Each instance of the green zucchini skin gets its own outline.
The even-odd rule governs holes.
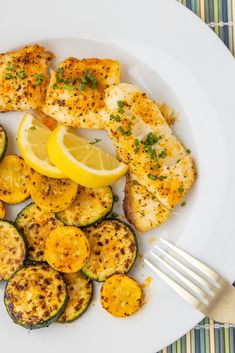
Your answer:
[[[125,274],[129,272],[133,266],[136,260],[138,251],[138,246],[136,234],[130,225],[116,218],[108,218],[97,224],[85,229],[84,230],[90,244],[90,256],[88,261],[82,269],[83,273],[92,280],[99,282],[104,282],[107,278],[116,273],[120,273]],[[112,259],[115,252],[116,261],[115,266],[109,266],[109,256],[112,252]],[[98,266],[96,271],[96,262]],[[103,264],[103,270],[100,269]]]
[[[58,272],[46,264],[40,264],[38,263],[25,266],[14,273],[8,281],[5,289],[4,298],[4,303],[7,311],[9,315],[15,323],[27,329],[37,329],[47,327],[54,322],[60,317],[66,306],[68,301],[68,296],[66,286],[63,279],[62,275]],[[58,292],[63,291],[63,299],[61,304],[58,309],[51,317],[43,319],[36,323],[29,322],[31,317],[32,317],[32,313],[26,313],[22,311],[22,307],[20,312],[16,313],[15,307],[15,303],[13,299],[19,299],[17,295],[13,298],[12,291],[14,286],[19,293],[28,289],[22,288],[27,284],[29,291],[34,285],[30,283],[30,279],[24,283],[19,275],[23,273],[21,272],[27,273],[27,271],[31,271],[37,272],[41,271],[41,282],[43,278],[43,270],[45,273],[44,282],[46,286],[49,286],[51,279],[53,283],[53,274],[54,276],[54,281],[58,282],[57,288],[57,292],[52,295],[50,300],[56,299],[56,295],[59,295]],[[42,303],[35,302],[35,306],[37,311],[42,308],[43,302],[48,302],[49,299],[47,295],[49,291],[45,291],[45,296],[42,300]],[[29,316],[29,320],[24,322],[22,320],[23,315]],[[29,302],[26,306],[28,311]],[[52,278],[48,277],[49,272]],[[61,287],[59,290],[59,286]]]
[[[5,129],[0,124],[0,162],[1,162],[5,155],[7,150],[8,143],[8,139]]]
[[[0,281],[4,281],[9,279],[15,271],[19,270],[24,264],[25,259],[27,255],[27,249],[25,240],[23,235],[15,226],[13,222],[6,220],[0,220],[0,246],[1,250],[0,255]]]
[[[100,188],[96,188],[92,189],[79,186],[78,193],[73,203],[66,210],[56,213],[55,217],[66,225],[70,226],[74,226],[82,228],[88,227],[99,222],[100,222],[110,214],[113,208],[114,200],[112,189],[110,186]],[[97,202],[97,205],[94,203]],[[99,210],[96,209],[99,208]]]
[[[55,214],[41,209],[34,203],[30,203],[24,208],[20,211],[15,220],[15,224],[17,229],[24,235],[28,249],[28,254],[27,261],[35,262],[45,262],[44,249],[45,241],[49,233],[55,228],[64,225],[56,217],[55,219]]]
[[[77,273],[63,274],[63,277],[66,284],[68,295],[68,301],[65,309],[61,316],[58,318],[57,322],[63,324],[70,323],[76,320],[82,316],[87,310],[92,300],[94,287],[92,281],[86,275],[81,272],[83,271],[78,271]],[[73,302],[75,298],[76,302]]]

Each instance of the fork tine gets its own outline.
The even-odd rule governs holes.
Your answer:
[[[198,260],[193,257],[184,251],[175,246],[166,240],[161,238],[160,237],[160,241],[161,241],[164,243],[175,252],[181,256],[198,269],[203,273],[208,276],[208,278],[217,282],[219,281],[220,277],[220,275],[211,269],[207,266],[202,263]],[[218,282],[217,284],[218,287]]]
[[[208,302],[205,297],[206,297],[207,293],[206,293],[198,287],[183,275],[174,268],[169,264],[154,253],[152,252],[150,253],[160,262],[171,272],[179,279],[184,283],[200,297],[199,300],[205,304],[208,305]]]
[[[187,291],[169,277],[154,265],[149,261],[146,259],[144,259],[144,262],[161,278],[174,290],[190,304],[197,308],[201,306],[201,303]]]
[[[154,245],[155,248],[174,263],[181,269],[198,282],[210,291],[212,291],[212,287],[216,287],[214,285],[208,282],[203,278],[180,262],[175,258],[171,255],[156,245]]]

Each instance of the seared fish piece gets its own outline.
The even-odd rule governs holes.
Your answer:
[[[170,215],[170,211],[159,202],[156,196],[147,191],[145,187],[141,185],[129,174],[126,180],[125,191],[125,195],[123,203],[124,212],[126,217],[129,222],[135,226],[136,230],[140,232],[144,232],[148,230],[156,227],[160,225],[166,221]]]
[[[101,116],[103,123],[115,145],[117,152],[119,158],[129,164],[129,168],[130,172],[140,185],[144,186],[146,190],[155,195],[164,206],[170,210],[181,201],[192,185],[195,179],[195,168],[192,160],[181,143],[173,133],[161,113],[155,102],[147,97],[143,92],[133,85],[124,83],[107,88],[105,92],[106,113]]]
[[[75,128],[83,128],[102,129],[103,127],[99,115],[104,106],[103,94],[105,89],[109,86],[120,82],[120,66],[118,62],[110,59],[102,59],[92,58],[80,60],[74,57],[70,57],[61,62],[57,71],[52,71],[50,83],[47,92],[46,99],[41,108],[44,113],[55,119],[59,122]]]
[[[46,52],[42,46],[36,45],[30,45],[19,50],[13,51],[0,55],[0,112],[11,111],[22,111],[30,109],[35,109],[41,105],[42,101],[45,97],[45,92],[48,82],[48,74],[47,74],[49,63],[54,57],[52,53]]]

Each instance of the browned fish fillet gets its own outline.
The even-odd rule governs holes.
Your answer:
[[[44,47],[37,45],[30,45],[18,50],[9,52],[1,55],[0,58],[0,112],[11,111],[22,111],[30,109],[34,109],[41,105],[42,101],[45,97],[45,92],[48,82],[48,75],[47,73],[49,64],[53,57],[53,54],[45,51]]]

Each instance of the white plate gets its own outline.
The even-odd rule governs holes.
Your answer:
[[[187,199],[187,207],[183,208],[179,207],[169,221],[163,226],[144,235],[139,236],[141,252],[147,254],[150,245],[149,238],[163,236],[173,241],[217,270],[232,282],[235,277],[234,244],[234,217],[235,177],[234,159],[235,141],[234,137],[235,85],[235,68],[232,56],[211,30],[189,11],[174,0],[150,0],[146,1],[128,0],[110,0],[38,1],[14,1],[1,3],[0,42],[0,51],[5,51],[32,41],[44,43],[61,58],[69,55],[84,56],[108,56],[120,59],[122,65],[123,79],[138,83],[157,99],[163,100],[180,112],[180,121],[176,127],[176,132],[190,148],[197,164],[199,176],[195,186]],[[192,328],[203,316],[189,306],[160,280],[138,263],[133,273],[140,281],[150,274],[154,279],[148,290],[149,302],[139,313],[129,319],[115,319],[102,310],[99,301],[99,290],[95,294],[95,300],[86,314],[76,322],[67,326],[56,324],[48,328],[29,332],[13,323],[6,313],[2,300],[0,304],[0,317],[1,347],[5,353],[20,352],[53,352],[62,353],[75,350],[85,353],[153,353],[172,342]],[[22,114],[2,114],[0,121],[8,129],[10,140],[9,152],[16,149],[15,133],[18,122]],[[121,182],[116,187],[120,195],[122,188]],[[90,137],[98,134],[89,133]]]

